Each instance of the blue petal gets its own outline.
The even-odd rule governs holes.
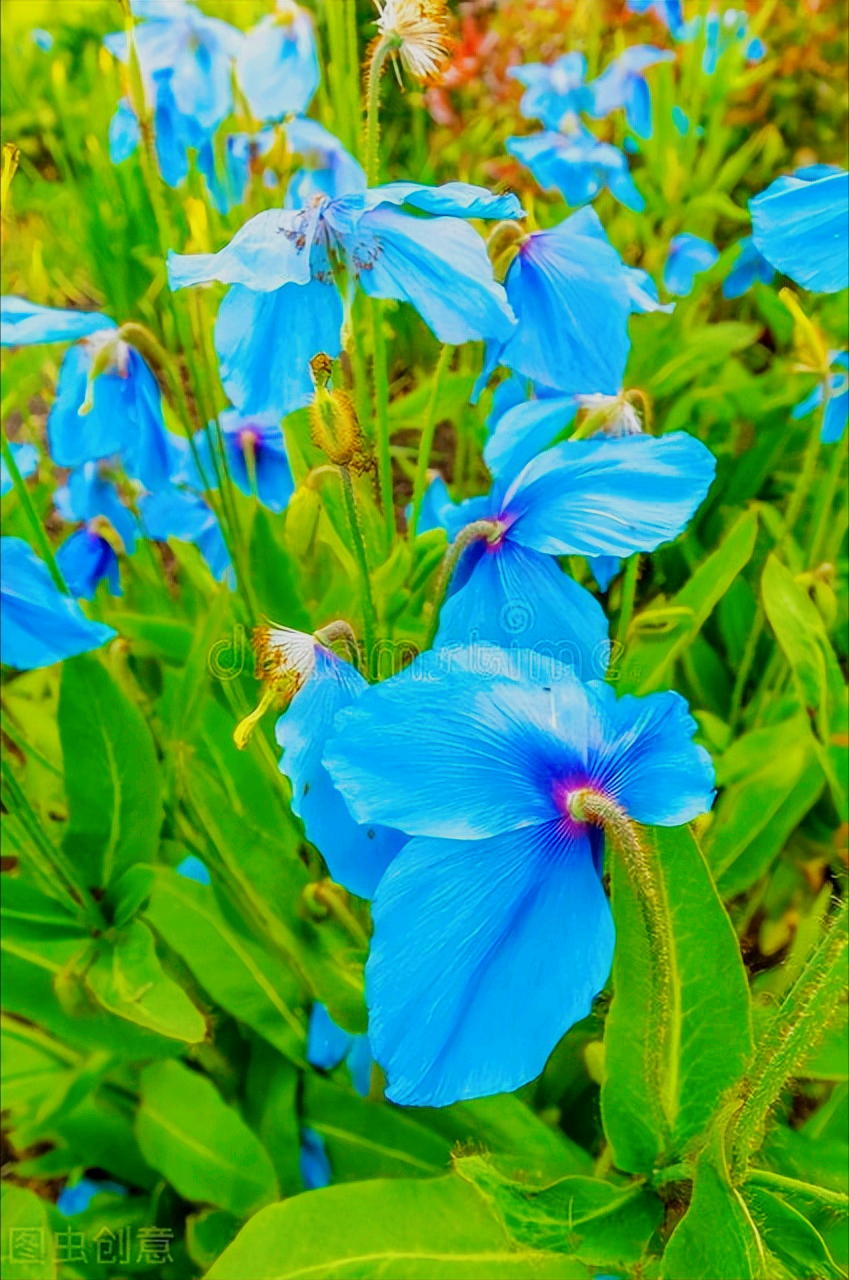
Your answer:
[[[88,1209],[94,1197],[99,1194],[106,1193],[123,1196],[128,1194],[128,1188],[110,1180],[82,1178],[72,1186],[67,1183],[62,1189],[56,1201],[56,1207],[60,1214],[66,1217],[76,1216]]]
[[[315,671],[295,696],[288,710],[277,722],[276,737],[284,752],[279,767],[292,783],[292,810],[303,822],[308,839],[319,849],[334,880],[362,898],[370,897],[386,868],[404,841],[399,832],[370,822],[359,825],[351,815],[322,763],[322,754],[337,712],[355,702],[367,684],[353,667],[317,643]]]
[[[672,107],[672,117],[673,123],[678,133],[682,136],[686,136],[690,128],[690,123],[689,118],[680,106],[676,105]]]
[[[682,432],[656,438],[641,434],[614,440],[604,437],[558,444],[530,464],[510,489],[502,508],[502,516],[509,524],[508,539],[551,555],[578,554],[590,557],[601,555],[627,556],[636,551],[648,551],[680,534],[705,497],[717,469],[713,455],[700,441]]]
[[[246,454],[240,442],[241,431],[251,431],[256,440],[254,447],[254,466],[256,482],[256,495],[261,503],[269,509],[279,513],[285,509],[294,491],[294,483],[282,433],[279,427],[255,426],[250,419],[239,419],[240,425],[236,430],[225,432],[228,463],[233,481],[243,494],[250,495],[254,492],[248,468]]]
[[[332,1173],[324,1142],[320,1135],[310,1127],[302,1127],[300,1134],[300,1156],[299,1161],[301,1177],[307,1191],[322,1189],[330,1184]]]
[[[663,274],[663,283],[668,292],[678,296],[687,296],[692,291],[695,275],[708,269],[718,260],[719,253],[714,246],[702,238],[688,233],[683,233],[673,238],[670,243],[669,252]]]
[[[143,498],[141,505],[141,516],[146,535],[156,541],[166,541],[171,537],[196,544],[216,581],[230,580],[232,568],[228,550],[215,514],[201,497],[186,490],[170,487]]]
[[[359,1035],[354,1037],[352,1046],[346,1060],[351,1076],[354,1089],[361,1096],[366,1097],[370,1090],[373,1058],[368,1035]]]
[[[179,863],[175,869],[178,875],[208,887],[211,883],[210,873],[201,859],[194,855],[189,854]]]
[[[121,503],[115,485],[101,477],[96,463],[89,462],[72,471],[65,486],[55,491],[54,504],[61,517],[68,522],[89,521],[99,516],[106,517],[119,536],[127,552],[133,553],[138,535],[138,522],[134,514]]]
[[[5,295],[0,300],[0,346],[19,346],[61,341],[73,341],[116,326],[114,320],[95,312],[65,310],[42,306],[15,295]]]
[[[651,92],[646,81],[641,75],[630,76],[625,102],[626,119],[630,127],[640,138],[650,139],[653,134]]]
[[[117,555],[111,545],[102,537],[84,527],[73,533],[59,548],[56,554],[56,562],[71,594],[76,597],[92,600],[100,581],[106,577],[111,594],[117,596],[122,595]]]
[[[9,447],[18,471],[22,478],[27,478],[35,472],[40,458],[39,450],[33,444],[12,442]],[[0,497],[5,496],[13,487],[13,482],[5,458],[0,458]]]
[[[257,292],[237,285],[230,289],[221,304],[215,326],[214,338],[223,386],[233,404],[246,416],[274,410],[280,418],[308,404],[315,393],[308,361],[321,351],[334,358],[341,352],[342,300],[334,284],[315,280],[303,285],[290,284],[271,292]]]
[[[589,557],[588,564],[593,577],[601,591],[607,591],[611,581],[619,573],[621,566],[621,558],[612,556]]]
[[[0,612],[2,619],[0,630],[0,662],[24,671],[41,668],[75,655],[101,647],[118,634],[110,627],[87,619],[74,599],[59,592],[46,566],[23,540],[5,536],[0,541]]]
[[[267,210],[248,220],[226,246],[214,254],[179,255],[169,250],[167,263],[170,288],[175,289],[217,280],[223,283],[243,285],[258,292],[271,292],[288,283],[305,285],[310,279],[310,251],[322,210],[318,206],[307,210]]]
[[[168,434],[165,427],[159,387],[151,370],[138,352],[130,348],[128,362],[128,380],[132,390],[130,413],[132,432],[123,449],[123,458],[128,475],[141,481],[145,488],[154,491],[167,482],[171,464]],[[95,383],[95,412],[97,408],[98,379]]]
[[[832,293],[846,288],[849,283],[849,250],[847,246],[846,226],[849,215],[849,173],[840,172],[807,183],[797,182],[791,187],[784,186],[776,192],[774,184],[749,202],[755,246],[773,266],[803,287],[817,292]]]
[[[370,189],[360,197],[363,210],[375,209],[383,204],[401,205],[406,204],[430,215],[503,220],[524,218],[524,211],[516,196],[510,193],[495,194],[483,187],[454,180],[436,187],[413,182],[395,182]]]
[[[335,1024],[324,1004],[316,1002],[312,1007],[307,1034],[306,1059],[311,1065],[326,1070],[332,1070],[345,1058],[352,1048],[354,1037]]]
[[[131,380],[106,371],[94,380],[93,406],[87,415],[79,414],[85,400],[92,359],[91,352],[84,343],[71,347],[66,353],[60,370],[55,398],[48,417],[47,430],[51,456],[58,466],[75,467],[87,461],[105,458],[120,452],[130,438],[132,430],[131,422],[134,396]]]
[[[435,646],[439,649],[458,649],[490,642],[511,653],[528,650],[550,656],[587,679],[603,678],[609,661],[608,622],[599,601],[559,568],[553,558],[505,541],[495,550],[486,550],[475,560],[467,578],[443,604]]]
[[[659,300],[658,288],[651,276],[645,271],[639,268],[626,268],[626,276],[632,314],[643,314],[657,311],[669,314],[673,312],[675,307],[675,303],[661,304]]]
[[[823,396],[823,388],[822,384],[817,384],[808,395],[791,410],[791,417],[795,420],[799,420],[814,411],[818,406],[822,404]]]
[[[847,419],[849,419],[849,390],[845,389],[841,393],[831,396],[825,410],[823,425],[821,431],[821,439],[823,443],[834,443],[842,439],[847,427]]]
[[[410,302],[442,343],[456,344],[487,338],[504,340],[516,325],[502,286],[495,281],[484,242],[475,230],[457,218],[416,218],[382,206],[362,215],[356,240],[345,245],[350,268],[358,277],[360,286],[369,296]]]
[[[126,101],[121,100],[110,122],[108,136],[109,154],[113,163],[120,164],[136,151],[140,141],[140,127],[134,112]]]
[[[237,62],[239,80],[253,114],[259,120],[279,119],[285,115],[306,112],[319,84],[320,74],[311,17],[305,10],[299,9],[291,22],[281,22],[276,15],[269,15],[247,34]]]
[[[375,928],[366,974],[366,994],[370,1012],[370,1037],[376,1058],[388,1075],[387,1097],[397,1104],[443,1106],[459,1100],[512,1091],[539,1075],[556,1043],[574,1023],[586,1016],[609,974],[614,942],[612,919],[586,835],[569,836],[557,821],[482,841],[412,840],[379,885],[373,910]]]

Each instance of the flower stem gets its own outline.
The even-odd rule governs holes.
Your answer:
[[[369,188],[374,187],[379,183],[380,164],[379,139],[379,113],[380,81],[387,56],[397,47],[397,40],[393,37],[382,36],[375,45],[370,60],[367,76],[367,96],[365,146],[365,169]]]
[[[463,553],[474,541],[481,540],[494,541],[500,533],[500,527],[497,521],[490,519],[482,519],[471,523],[461,530],[454,542],[449,546],[442,564],[435,595],[432,618],[425,647],[431,649],[438,629],[441,610],[447,590],[456,567]]]
[[[0,435],[0,448],[14,487],[31,527],[36,541],[56,586],[63,594],[68,594],[68,588],[56,562],[53,550],[46,533],[35,509],[31,495],[18,469],[4,430]]]
[[[389,385],[386,344],[382,326],[383,306],[379,299],[373,299],[370,312],[373,352],[373,369],[376,439],[380,494],[385,526],[387,553],[392,544],[396,530],[393,492],[389,424]]]
[[[765,619],[763,604],[759,601],[735,677],[728,722],[732,728],[737,724],[742,706],[746,687],[756,655],[758,644],[764,629]]]
[[[622,587],[622,595],[619,620],[617,627],[617,639],[620,644],[625,644],[629,627],[633,616],[636,592],[636,587],[639,574],[640,560],[640,554],[636,553],[629,558],[626,567]]]
[[[815,476],[821,445],[819,433],[814,431],[810,435],[804,454],[802,465],[784,519],[779,545],[792,534],[807,499]]]
[[[362,589],[362,604],[366,655],[365,670],[370,671],[375,650],[376,614],[371,588],[370,575],[362,526],[356,502],[356,498],[350,471],[344,467],[340,467],[339,472],[341,479],[345,504],[354,551],[360,572]]]
[[[411,543],[415,541],[419,516],[427,484],[427,473],[436,426],[438,399],[444,375],[450,364],[454,348],[443,345],[432,377],[431,390],[419,445],[414,483],[411,515],[409,525],[409,538]]]
[[[832,446],[833,454],[828,470],[826,482],[817,498],[815,518],[812,522],[811,530],[810,549],[807,562],[810,567],[815,567],[819,562],[828,533],[833,514],[832,509],[846,456],[845,450],[839,442]]]

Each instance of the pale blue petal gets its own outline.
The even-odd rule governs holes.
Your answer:
[[[75,467],[84,462],[108,457],[120,452],[130,438],[134,395],[131,380],[106,371],[94,380],[93,406],[87,415],[79,415],[85,399],[92,354],[84,344],[73,346],[67,351],[60,369],[55,398],[48,417],[47,430],[51,457],[58,466]]]
[[[100,313],[58,309],[43,306],[14,295],[5,295],[0,300],[0,346],[20,346],[54,342],[74,341],[107,329],[115,328],[115,322]]]
[[[195,855],[188,854],[175,868],[177,874],[183,877],[205,886],[211,885],[211,876],[204,862]]]
[[[279,119],[285,115],[304,113],[308,108],[319,84],[320,74],[311,19],[306,10],[299,10],[291,23],[280,23],[273,14],[266,17],[247,34],[237,62],[239,80],[254,116],[259,120]]]
[[[606,592],[612,580],[620,570],[622,562],[619,557],[607,556],[599,556],[588,559],[589,568],[600,590]]]
[[[515,478],[526,465],[551,444],[572,421],[577,411],[575,398],[558,396],[528,401],[517,404],[503,413],[484,448],[484,459],[493,476]]]
[[[413,182],[394,182],[370,189],[360,197],[362,209],[375,209],[383,204],[400,205],[406,204],[428,214],[445,217],[509,220],[524,218],[524,211],[516,196],[510,193],[494,194],[485,188],[464,182],[454,181],[436,187]]]
[[[331,1070],[338,1066],[350,1051],[354,1040],[353,1036],[338,1026],[333,1020],[324,1004],[317,1002],[312,1005],[307,1035],[306,1058],[311,1065],[326,1070]]]
[[[140,127],[134,112],[126,101],[121,100],[110,122],[108,133],[108,141],[110,157],[113,163],[117,164],[122,162],[135,152],[140,142]]]
[[[643,77],[636,75],[629,77],[624,106],[627,123],[637,136],[643,139],[650,139],[653,134],[651,94],[648,84]]]
[[[702,238],[688,233],[681,233],[670,242],[669,251],[663,274],[663,284],[667,291],[677,296],[688,296],[692,290],[696,275],[710,268],[719,259],[719,253],[714,246]]]
[[[258,292],[271,292],[288,283],[305,285],[310,279],[310,251],[322,209],[316,207],[308,210],[266,210],[249,219],[226,246],[214,254],[179,255],[169,250],[167,266],[170,287],[174,290],[191,285],[206,283],[217,280],[223,283],[243,285]]]
[[[637,314],[643,314],[655,311],[671,314],[675,308],[675,303],[661,304],[659,300],[658,288],[651,276],[645,271],[639,268],[626,268],[626,277],[632,313]]]
[[[849,390],[845,389],[841,392],[831,396],[825,411],[823,425],[821,431],[821,439],[823,443],[835,443],[841,440],[846,430],[849,413]]]
[[[823,396],[823,385],[817,384],[808,395],[791,410],[791,417],[795,420],[799,420],[812,412],[822,404]]]
[[[401,853],[379,886],[373,909],[375,929],[366,970],[366,996],[370,1012],[370,1037],[375,1056],[388,1075],[387,1097],[396,1104],[441,1106],[465,1099],[513,1091],[540,1074],[551,1051],[570,1026],[587,1015],[610,970],[614,941],[613,921],[586,835],[568,836],[558,821],[482,841],[415,840]]]
[[[92,520],[99,516],[106,517],[120,538],[126,550],[129,554],[134,551],[139,530],[137,518],[120,500],[114,484],[100,476],[96,462],[87,462],[71,472],[66,485],[54,492],[54,504],[62,519],[69,522]]]
[[[12,442],[9,447],[20,476],[25,479],[32,475],[36,470],[40,457],[40,451],[33,444]],[[13,487],[12,477],[8,469],[5,458],[0,458],[0,497],[5,496]]]
[[[776,190],[775,183],[749,202],[755,245],[771,265],[803,287],[817,292],[832,293],[846,288],[849,283],[849,244],[847,240],[847,219],[849,215],[849,173],[839,172],[813,181]]]

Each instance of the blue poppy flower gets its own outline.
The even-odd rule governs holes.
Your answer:
[[[312,1007],[308,1029],[306,1055],[308,1063],[324,1070],[332,1070],[345,1060],[350,1071],[354,1088],[362,1096],[367,1096],[370,1088],[372,1057],[367,1034],[353,1035],[346,1032],[334,1022],[324,1004],[316,1003]]]
[[[555,1045],[571,1025],[586,1016],[608,977],[614,945],[613,921],[602,885],[603,838],[599,830],[574,816],[576,793],[595,792],[637,823],[679,826],[711,806],[714,775],[708,754],[691,740],[696,727],[683,699],[673,692],[617,699],[613,688],[602,683],[583,684],[569,671],[531,651],[512,655],[479,649],[449,655],[425,654],[400,675],[368,689],[338,720],[324,762],[357,819],[392,823],[411,837],[377,887],[372,912],[374,930],[366,972],[369,1036],[375,1056],[388,1075],[387,1097],[398,1104],[443,1106],[455,1101],[514,1090],[538,1075]]]
[[[551,653],[586,679],[603,677],[608,661],[608,622],[597,600],[557,566],[556,556],[627,556],[637,551],[649,551],[680,534],[705,496],[715,475],[715,460],[704,444],[682,432],[659,438],[637,435],[615,440],[603,436],[555,445],[526,466],[516,478],[498,478],[489,496],[463,505],[466,522],[489,520],[493,525],[464,551],[441,614],[435,647],[462,647],[483,641],[511,649],[533,649]],[[549,424],[566,415],[561,401],[546,404]]]
[[[831,366],[837,368],[839,372],[831,374],[829,381],[830,385],[829,397],[824,414],[820,438],[823,443],[835,443],[841,440],[846,430],[849,411],[849,351],[836,352],[829,352]],[[791,415],[794,419],[798,420],[806,416],[823,404],[824,390],[822,383],[818,383],[806,398],[793,408]]]
[[[770,285],[776,272],[755,246],[752,237],[746,235],[739,242],[740,253],[733,266],[723,283],[722,290],[724,297],[731,299],[739,297],[746,293],[757,280]]]
[[[276,738],[283,751],[279,767],[292,784],[292,811],[302,820],[308,840],[321,852],[332,878],[360,897],[368,898],[404,839],[399,833],[372,824],[358,825],[351,817],[322,764],[321,755],[336,713],[356,700],[367,684],[354,667],[312,636],[288,628],[266,627],[257,630],[258,670],[268,673],[272,687],[278,685],[292,696],[289,707],[276,723]]]
[[[832,293],[846,288],[849,283],[849,248],[846,231],[849,214],[849,173],[834,166],[810,166],[781,177],[749,202],[753,230],[752,238],[757,249],[772,266],[805,288],[817,292]]]
[[[253,115],[259,120],[275,120],[290,114],[301,114],[306,112],[318,87],[320,76],[312,19],[309,13],[291,0],[277,0],[276,10],[264,18],[246,36],[237,61],[239,81]]]
[[[514,195],[495,196],[481,188],[458,182],[434,188],[414,183],[395,183],[332,200],[321,199],[302,210],[268,210],[249,220],[226,247],[214,254],[168,256],[168,272],[172,289],[218,280],[233,285],[221,304],[215,328],[215,343],[221,364],[222,381],[232,403],[245,415],[274,409],[280,417],[310,403],[314,389],[308,362],[321,351],[334,358],[340,353],[343,306],[335,274],[342,270],[370,296],[410,302],[442,342],[454,344],[488,337],[503,338],[516,326],[501,285],[496,284],[483,240],[463,218],[517,218],[523,213]],[[431,217],[412,216],[393,206],[406,205]]]
[[[134,29],[134,40],[141,70],[150,99],[156,101],[154,78],[157,72],[167,72],[176,107],[181,116],[191,118],[203,131],[212,131],[231,111],[233,106],[232,79],[233,64],[241,50],[245,38],[242,33],[222,20],[205,16],[192,4],[140,4],[135,0],[133,12],[146,20]],[[104,45],[119,61],[128,62],[128,45],[125,31],[104,36]]]
[[[715,264],[719,257],[719,251],[705,239],[686,232],[674,237],[671,241],[663,273],[663,284],[667,292],[677,296],[687,296],[692,292],[696,275],[707,270]]]
[[[332,1173],[323,1138],[315,1131],[309,1127],[302,1127],[300,1133],[299,1169],[304,1186],[307,1191],[322,1189],[330,1184]]]
[[[682,0],[626,0],[626,11],[635,14],[642,14],[650,12],[660,20],[674,38],[683,41],[694,38],[697,28],[697,22],[684,23]]]
[[[731,8],[724,11],[722,15],[715,9],[710,10],[704,19],[705,45],[702,61],[703,72],[708,75],[714,75],[720,58],[730,49],[735,47],[742,48],[744,57],[751,62],[760,61],[765,55],[766,49],[759,37],[748,37],[748,16],[745,11]]]
[[[69,657],[101,647],[117,635],[113,628],[86,618],[75,600],[59,591],[47,567],[24,541],[15,537],[3,537],[0,542],[0,661],[21,671],[45,667]]]
[[[40,452],[34,445],[27,443],[21,443],[11,442],[10,449],[12,456],[20,476],[25,479],[35,473],[40,459]],[[5,458],[0,458],[0,497],[5,496],[13,487],[12,477],[7,465]]]
[[[105,579],[112,596],[122,596],[118,557],[110,542],[98,532],[96,525],[83,527],[70,535],[57,551],[56,562],[71,594],[78,598],[93,599],[100,581]]]
[[[85,1177],[72,1185],[66,1184],[59,1193],[56,1204],[59,1213],[66,1217],[76,1216],[88,1209],[94,1197],[99,1194],[105,1193],[122,1196],[128,1196],[128,1188],[111,1180],[92,1179]]]
[[[111,120],[108,129],[108,145],[110,158],[113,164],[120,164],[134,154],[141,141],[140,125],[131,105],[127,99],[121,99]]]
[[[146,536],[155,541],[166,542],[170,537],[196,545],[216,581],[224,581],[232,588],[235,582],[230,556],[217,517],[208,504],[200,495],[185,488],[170,486],[143,498],[140,505],[142,522]]]
[[[645,209],[645,200],[634,184],[624,155],[616,146],[598,141],[583,125],[577,125],[567,133],[549,131],[529,136],[508,138],[505,144],[507,151],[527,166],[543,189],[558,188],[569,205],[575,207],[588,203],[606,187],[620,203],[637,212]]]
[[[202,860],[195,855],[189,853],[175,868],[177,874],[205,886],[209,886],[211,882],[210,873]]]
[[[548,130],[557,130],[565,120],[589,108],[591,97],[584,83],[586,72],[586,60],[581,53],[571,52],[560,57],[552,64],[530,64],[508,68],[507,75],[527,87],[520,104],[520,110],[526,118],[541,120]]]
[[[100,464],[89,461],[71,472],[65,485],[55,491],[53,500],[57,511],[64,520],[70,522],[82,521],[88,522],[105,517],[119,536],[126,552],[130,555],[134,551],[139,530],[136,516],[121,502],[115,484],[101,475]]]
[[[232,479],[241,492],[247,495],[256,494],[259,501],[271,511],[279,512],[285,509],[294,491],[294,483],[278,415],[270,414],[243,417],[233,410],[225,410],[219,416],[228,466]]]
[[[304,208],[317,196],[324,196],[332,200],[365,191],[367,187],[366,175],[359,164],[333,135],[316,121],[301,117],[288,121],[284,127],[289,151],[300,157],[301,164],[291,177],[285,199],[285,207],[291,209]]]
[[[648,45],[636,45],[628,48],[605,69],[588,87],[591,94],[591,104],[587,110],[596,119],[604,118],[617,108],[624,108],[628,125],[641,138],[650,139],[653,133],[651,95],[645,72],[654,65],[675,60],[675,53]]]
[[[30,33],[30,39],[38,48],[44,52],[48,52],[52,49],[54,42],[54,37],[47,31],[41,28],[33,28]]]
[[[621,385],[630,347],[627,322],[631,313],[632,278],[616,250],[612,247],[593,208],[583,208],[552,229],[534,232],[523,239],[505,277],[505,291],[518,323],[506,340],[488,342],[484,367],[474,392],[477,396],[497,366],[504,365],[542,385],[571,394],[593,390],[615,395]]]

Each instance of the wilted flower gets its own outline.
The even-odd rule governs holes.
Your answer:
[[[846,229],[849,216],[849,173],[834,166],[817,165],[802,168],[773,182],[767,189],[749,201],[753,229],[752,238],[757,249],[771,265],[803,287],[816,292],[831,293],[845,289],[849,283],[849,246]]]
[[[670,244],[662,279],[667,292],[677,296],[688,296],[693,288],[696,275],[707,270],[715,264],[719,257],[719,251],[707,240],[687,232],[674,236]]]
[[[420,82],[427,82],[438,78],[449,60],[451,47],[448,31],[448,17],[445,0],[374,0],[379,13],[377,24],[381,36],[397,54],[408,73]]]
[[[373,902],[374,933],[365,975],[370,1039],[376,1059],[388,1074],[387,1096],[397,1104],[442,1106],[463,1099],[514,1090],[539,1074],[560,1036],[586,1014],[608,977],[614,945],[613,922],[601,882],[604,840],[592,817],[594,799],[627,824],[680,825],[712,805],[714,772],[706,752],[691,742],[696,726],[679,694],[619,698],[605,683],[584,684],[558,665],[527,651],[499,664],[499,650],[450,654],[426,654],[400,675],[370,688],[338,720],[324,757],[331,775],[358,820],[392,823],[412,837],[382,877]]]

